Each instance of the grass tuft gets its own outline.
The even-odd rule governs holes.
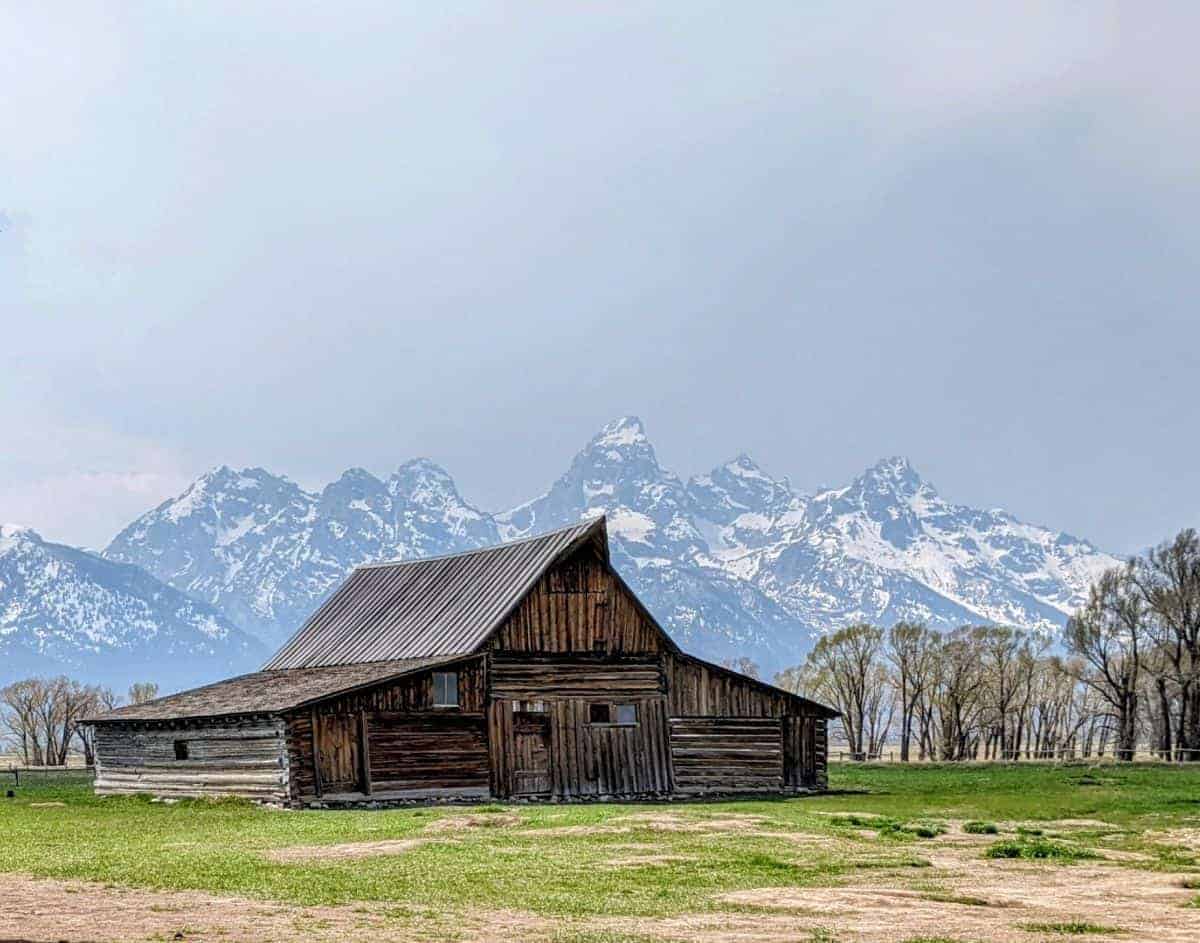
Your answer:
[[[1087,849],[1038,838],[1019,838],[1005,840],[994,843],[985,851],[985,857],[996,859],[1012,859],[1051,860],[1066,863],[1081,860],[1099,858],[1097,854]]]
[[[999,830],[998,826],[994,823],[989,821],[974,820],[964,823],[963,832],[970,834],[998,834]]]
[[[1078,921],[1071,922],[1025,923],[1017,925],[1022,929],[1038,933],[1051,933],[1063,935],[1111,935],[1125,933],[1120,928]]]

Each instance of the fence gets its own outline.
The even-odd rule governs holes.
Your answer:
[[[11,763],[0,767],[0,782],[12,787],[37,783],[47,783],[52,779],[92,780],[96,772],[94,767],[81,764],[69,764],[65,766],[33,766]]]
[[[1048,751],[1004,751],[1000,756],[992,757],[985,756],[967,757],[966,762],[1057,762],[1080,761],[1115,761],[1112,751],[1087,754],[1076,748],[1062,748]],[[1171,751],[1155,750],[1138,750],[1133,757],[1133,761],[1183,763],[1200,761],[1200,750],[1177,748]],[[830,762],[873,762],[894,763],[901,762],[899,748],[876,752],[830,751]],[[935,757],[918,758],[915,749],[910,756],[910,763],[944,762]]]

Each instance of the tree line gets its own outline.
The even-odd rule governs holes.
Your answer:
[[[1166,758],[1200,761],[1200,537],[1190,528],[1170,540],[1102,574],[1090,588],[1086,603],[1069,619],[1059,637],[998,625],[965,626],[943,634],[917,622],[900,622],[887,629],[868,624],[854,624],[820,638],[804,663],[776,675],[775,684],[841,710],[841,735],[854,756],[880,755],[886,743],[897,743],[901,761],[1042,758],[1072,754],[1132,760],[1140,744]]]
[[[29,766],[64,766],[73,748],[82,754],[88,766],[94,762],[94,747],[91,728],[82,722],[87,718],[120,706],[123,699],[109,688],[99,685],[87,685],[64,676],[49,678],[29,678],[14,682],[0,689],[0,744],[15,752]],[[137,682],[130,687],[127,694],[129,703],[138,704],[154,699],[158,692],[158,685],[151,682]]]

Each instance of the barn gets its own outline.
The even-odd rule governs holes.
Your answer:
[[[457,555],[362,566],[357,568],[260,671],[94,717],[97,794],[147,793],[180,797],[233,795],[290,807],[334,807],[420,800],[662,798],[747,793],[802,793],[826,788],[827,724],[835,710],[686,654],[665,633],[611,565],[604,517],[539,536]]]

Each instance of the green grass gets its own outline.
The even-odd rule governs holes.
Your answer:
[[[1145,830],[1200,824],[1200,769],[1144,766],[1087,772],[1079,766],[1007,765],[955,766],[833,766],[830,794],[808,798],[700,803],[539,806],[435,807],[372,811],[270,811],[237,801],[156,803],[140,797],[98,799],[77,778],[23,780],[12,800],[2,798],[9,784],[0,779],[0,870],[158,889],[195,889],[303,904],[387,904],[401,920],[426,919],[432,905],[443,916],[475,908],[511,908],[571,922],[599,916],[658,916],[731,910],[716,898],[723,893],[751,888],[817,886],[856,880],[865,870],[929,867],[921,851],[946,829],[945,820],[1035,824],[1061,818],[1096,818],[1112,825],[1108,830],[1072,832],[1070,842],[1025,833],[997,845],[1015,846],[1017,856],[1066,863],[1091,854],[1100,843],[1155,856],[1144,866],[1200,871],[1200,863],[1184,849],[1145,842]],[[435,838],[404,854],[291,864],[274,863],[263,854],[276,848],[421,837]],[[761,827],[752,831],[665,831],[632,817],[648,812],[694,822],[730,815],[761,816]],[[517,822],[448,832],[423,831],[444,816],[516,816]],[[790,840],[796,832],[839,839],[831,844]],[[672,859],[639,866],[629,862],[644,854]],[[44,802],[64,802],[65,806],[34,807]],[[588,940],[633,940],[592,935]],[[875,839],[850,831],[871,830]]]
[[[990,846],[985,853],[986,857],[997,859],[1051,860],[1061,862],[1069,862],[1100,857],[1096,853],[1084,848],[1038,838],[1021,838],[999,841]]]

